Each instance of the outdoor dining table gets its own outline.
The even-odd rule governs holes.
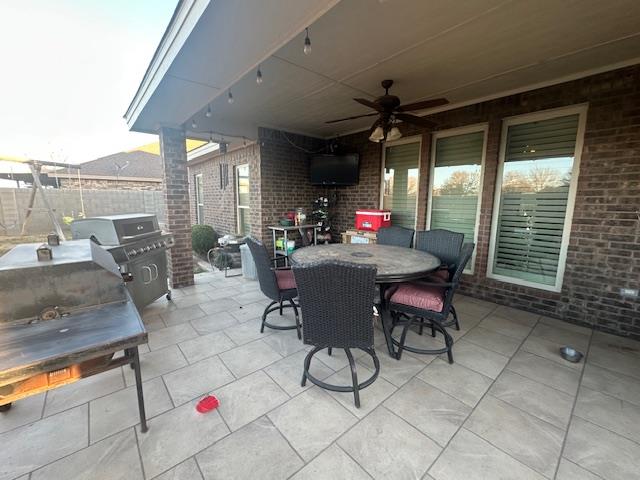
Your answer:
[[[290,256],[291,263],[295,265],[302,265],[316,262],[333,260],[363,264],[371,264],[377,267],[376,283],[380,284],[380,305],[385,306],[384,292],[390,284],[404,282],[423,278],[435,270],[441,265],[441,261],[434,255],[414,249],[394,246],[373,244],[328,244],[301,248],[293,252]],[[393,346],[389,321],[384,314],[384,311],[379,311],[389,354],[394,357]]]

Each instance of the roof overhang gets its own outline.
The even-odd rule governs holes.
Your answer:
[[[327,125],[328,120],[371,112],[353,101],[353,97],[375,98],[382,93],[379,82],[387,77],[396,80],[392,90],[405,103],[445,95],[452,104],[418,113],[427,114],[566,81],[640,62],[640,4],[635,0],[582,0],[579,5],[569,2],[535,2],[512,0],[477,0],[466,2],[407,0],[325,0],[217,2],[186,0],[181,1],[126,117],[132,131],[153,132],[163,125],[184,128],[188,137],[228,142],[230,138],[257,138],[257,127],[263,126],[325,138],[366,129],[373,119],[368,118]],[[309,26],[313,52],[303,55],[304,29]],[[256,70],[259,64],[264,77],[261,85],[256,84]],[[226,102],[229,89],[233,90],[234,104]]]

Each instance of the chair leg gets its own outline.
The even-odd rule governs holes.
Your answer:
[[[313,355],[319,351],[321,349],[318,347],[316,347],[310,351],[305,358],[304,363],[303,374],[301,382],[301,386],[304,387],[306,384],[307,378],[307,374],[310,368],[311,358],[312,360]]]
[[[294,311],[296,326],[298,340],[302,338],[301,333],[301,325],[300,323],[298,310],[296,305],[292,298],[289,301]]]
[[[413,315],[412,317],[410,317],[408,321],[404,327],[400,338],[398,349],[396,356],[397,359],[400,360],[406,339],[406,336],[415,318]]]
[[[271,307],[277,304],[279,302],[273,301],[265,308],[265,309],[262,316],[262,320],[261,324],[260,333],[263,333],[264,331],[266,319],[267,316]]]
[[[460,329],[459,321],[458,318],[457,313],[453,305],[450,306],[452,315],[453,313],[455,324],[455,329],[459,331]]]
[[[420,319],[419,334],[420,335],[424,334],[423,333],[424,323],[424,319]]]
[[[283,314],[283,301],[281,298],[279,305],[280,306],[279,311],[280,316],[284,315]]]
[[[355,362],[353,357],[350,351],[351,350],[346,347],[345,352],[349,361],[351,372],[353,387],[354,400],[356,408],[360,408],[359,388],[356,369]]]
[[[332,347],[328,347],[328,355],[331,356],[332,354]]]
[[[433,322],[431,322],[431,336],[435,338],[436,335],[435,328],[433,324]]]
[[[436,326],[437,329],[443,334],[447,351],[447,355],[449,364],[454,364],[452,352],[453,340],[449,333],[447,332],[445,327],[442,326],[436,322],[432,322],[432,325]]]

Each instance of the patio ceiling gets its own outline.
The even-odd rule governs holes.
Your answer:
[[[387,78],[396,80],[392,90],[405,103],[444,95],[455,106],[586,75],[640,62],[640,6],[636,0],[582,1],[473,0],[468,2],[392,0],[307,1],[301,2],[277,1],[266,8],[259,2],[213,2],[204,7],[198,21],[155,88],[149,91],[145,102],[134,102],[126,117],[132,130],[152,132],[160,125],[184,125],[190,137],[207,139],[210,131],[254,137],[258,126],[267,126],[326,138],[367,128],[371,118],[326,125],[326,120],[371,112],[351,100],[356,96],[372,99],[381,94],[380,80]],[[311,55],[303,55],[304,27],[309,26],[312,48]],[[265,81],[256,86],[255,74],[259,63]],[[234,104],[227,103],[227,89],[232,88]],[[208,102],[213,110],[210,119],[204,116]],[[193,117],[199,126],[195,129],[190,128]]]

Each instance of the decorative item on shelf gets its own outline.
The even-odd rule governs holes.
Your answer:
[[[319,196],[313,203],[311,217],[312,223],[321,227],[317,234],[317,242],[328,243],[331,241],[329,208],[330,202],[328,197],[324,196]]]
[[[280,225],[285,227],[292,226],[294,225],[294,221],[288,218],[281,218],[279,221]]]
[[[295,218],[295,225],[297,226],[304,225],[306,221],[306,213],[305,213],[303,208],[299,207],[296,209]]]

